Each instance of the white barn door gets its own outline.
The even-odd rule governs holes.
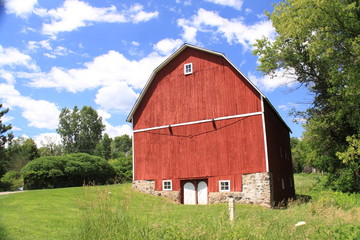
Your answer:
[[[198,202],[198,204],[207,204],[208,198],[208,191],[206,182],[202,181],[200,181],[197,186]]]
[[[184,186],[184,204],[189,204],[191,205],[196,204],[196,193],[194,184],[190,182],[187,182]]]

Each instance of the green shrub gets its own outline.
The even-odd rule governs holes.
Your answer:
[[[115,169],[103,158],[83,153],[78,153],[76,154],[72,154],[61,156],[47,156],[36,159],[28,163],[22,170],[22,175],[24,179],[24,184],[26,189],[52,188],[65,187],[80,186],[91,183],[98,184],[104,184],[112,181],[115,176]]]
[[[14,191],[16,190],[23,185],[23,181],[22,181],[20,173],[16,171],[10,171],[6,173],[5,174],[0,180],[0,189],[3,191]]]
[[[123,155],[115,159],[113,159],[109,161],[110,163],[113,167],[115,169],[117,178],[122,182],[128,182],[132,180],[132,156],[127,156]]]

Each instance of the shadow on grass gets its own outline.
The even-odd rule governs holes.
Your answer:
[[[299,201],[301,203],[308,203],[312,198],[311,196],[307,195],[296,194],[295,196],[295,200]]]
[[[296,205],[300,205],[308,203],[312,198],[311,196],[307,195],[296,194],[294,198],[287,199],[280,202],[279,202],[270,209],[274,209],[281,210],[287,209],[289,206]]]

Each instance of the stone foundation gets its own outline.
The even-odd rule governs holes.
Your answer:
[[[137,181],[133,181],[133,188],[138,191],[141,192],[157,196],[162,196],[170,199],[177,203],[180,203],[180,192],[178,191],[155,191],[155,181],[151,180],[135,180]]]
[[[230,197],[234,198],[235,202],[239,203],[254,204],[258,204],[262,205],[271,206],[271,173],[254,173],[252,174],[244,174],[242,177],[242,192],[209,192],[209,203],[227,203],[229,198]]]
[[[250,174],[246,174],[242,175],[242,192],[209,192],[208,197],[208,203],[228,203],[229,197],[233,197],[236,203],[257,204],[262,205],[271,206],[272,200],[271,192],[272,188],[272,184],[271,173],[254,173]],[[133,182],[133,188],[141,192],[153,195],[159,196],[163,196],[169,198],[177,203],[180,203],[180,191],[155,191],[155,181],[151,180],[137,180]]]
[[[244,174],[242,178],[242,182],[243,186],[242,191],[244,193],[244,197],[241,202],[247,203],[258,204],[262,204],[270,206],[272,202],[272,180],[271,173],[254,173],[252,174]]]

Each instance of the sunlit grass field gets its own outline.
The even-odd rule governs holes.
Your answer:
[[[217,204],[202,206],[195,206],[177,205],[166,199],[136,192],[131,189],[131,184],[86,187],[27,191],[22,193],[0,196],[0,239],[128,239],[356,239],[360,239],[360,194],[346,194],[322,190],[321,183],[323,176],[299,174],[295,176],[295,181],[297,194],[311,196],[311,200],[306,202],[302,199],[291,202],[287,209],[269,209],[261,206],[236,204],[236,216],[234,224],[229,222],[227,204]],[[305,225],[294,227],[298,221],[306,221]]]

